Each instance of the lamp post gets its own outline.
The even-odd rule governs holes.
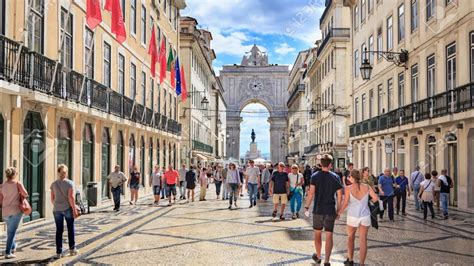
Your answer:
[[[365,48],[363,52],[364,59],[360,67],[361,75],[364,81],[365,80],[370,80],[372,69],[372,67],[368,59],[367,54],[376,54],[381,56],[386,60],[393,63],[398,66],[401,66],[407,68],[407,64],[409,57],[408,51],[403,49],[399,52],[379,51],[378,50],[374,51],[369,51]]]
[[[310,111],[309,112],[310,118],[311,120],[315,119],[316,112],[314,108],[312,107]]]

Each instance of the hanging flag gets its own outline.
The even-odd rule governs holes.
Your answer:
[[[181,94],[181,79],[180,72],[179,57],[177,57],[175,61],[175,65],[174,70],[175,68],[176,85],[176,94],[179,95]]]
[[[172,49],[170,49],[168,57],[167,66],[167,71],[171,71],[173,61],[174,61],[173,53]]]
[[[100,5],[100,0],[87,0],[86,11],[86,22],[89,28],[93,30],[98,25],[102,22],[102,19]]]
[[[116,38],[119,43],[123,43],[124,40],[125,42],[126,36],[126,32],[125,28],[123,15],[122,10],[120,4],[120,0],[107,0],[104,8],[112,13],[111,24],[111,31],[116,34]]]
[[[161,85],[166,77],[166,47],[164,39],[163,38],[161,45],[160,52],[159,52],[160,70],[160,83]]]
[[[170,72],[170,81],[172,89],[175,89],[176,84],[175,81],[176,78],[175,73],[175,66],[176,65],[172,64]]]
[[[187,96],[187,92],[185,76],[184,67],[185,66],[181,65],[181,71],[180,75],[181,87],[182,91],[181,92],[181,98],[183,102],[186,102]]]
[[[155,77],[155,70],[156,64],[158,60],[157,44],[156,43],[155,29],[153,25],[152,30],[149,46],[148,53],[151,57],[151,73],[152,77]]]

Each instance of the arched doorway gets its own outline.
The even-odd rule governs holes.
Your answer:
[[[92,128],[92,124],[86,123],[84,127],[83,133],[82,154],[82,197],[87,198],[86,191],[87,193],[87,182],[94,182],[94,172],[93,174],[94,168],[94,137]]]
[[[468,207],[474,207],[474,194],[471,192],[474,191],[474,180],[472,177],[474,176],[474,164],[471,162],[474,162],[474,128],[470,128],[468,132],[467,142],[468,140],[467,155],[468,174],[467,176],[472,178],[468,178],[467,179],[467,190],[466,190],[468,198],[468,204],[467,202]],[[455,186],[458,184],[454,184]]]
[[[169,165],[171,165],[173,161],[172,160],[172,147],[171,143],[167,144],[169,145],[168,154],[168,159]]]
[[[167,154],[166,151],[166,142],[167,141],[163,140],[163,167],[167,168],[169,166],[166,163]]]
[[[67,166],[69,170],[69,173],[73,173],[72,164],[72,131],[70,126],[69,119],[61,118],[58,125],[57,142],[57,164],[63,164]],[[73,174],[68,178],[73,179]]]
[[[419,142],[417,137],[412,137],[411,140],[410,151],[411,163],[411,167],[410,171],[413,171],[416,166],[419,166]]]
[[[429,171],[430,172],[434,170],[436,170],[437,149],[436,144],[437,141],[435,136],[433,135],[428,135],[426,139],[426,144],[425,165],[425,171]]]
[[[365,147],[366,148],[364,143],[362,143],[361,146],[361,163],[360,168],[362,168],[366,166],[366,160],[365,162],[366,155],[366,151]]]
[[[160,142],[160,141],[158,138],[156,142],[157,143],[156,150],[156,160],[157,166],[158,164],[161,168],[162,165],[160,161],[161,158],[160,153],[161,155],[160,145],[161,147]]]
[[[368,147],[368,165],[369,169],[373,172],[375,172],[373,161],[374,159],[374,150],[373,143],[371,142],[369,142]]]
[[[40,114],[36,112],[28,112],[25,119],[23,126],[23,173],[22,173],[24,185],[29,194],[29,199],[32,209],[31,215],[25,216],[23,220],[25,222],[31,221],[43,217],[43,200],[44,196],[42,192],[44,191],[44,160],[47,155],[45,152],[45,129]]]
[[[383,171],[382,158],[383,153],[382,155],[383,150],[382,149],[382,145],[381,141],[378,141],[377,144],[377,153],[376,157],[377,157],[376,171],[378,171],[373,175],[377,176]]]
[[[149,163],[149,171],[150,177],[151,179],[151,175],[153,172],[153,168],[154,170],[153,165],[153,140],[150,136],[149,141],[149,159],[148,157]]]
[[[403,138],[399,138],[397,142],[396,150],[397,156],[397,166],[399,170],[408,170],[406,169],[405,168],[405,143]],[[405,171],[408,172],[409,174],[409,171]]]
[[[145,180],[145,145],[145,141],[143,136],[142,135],[140,142],[140,164],[141,182],[141,183],[144,188]]]
[[[454,183],[453,193],[450,193],[450,202],[453,206],[457,206],[458,182],[458,159],[457,138],[456,133],[450,132],[444,135],[444,140],[447,146],[445,150],[445,163],[448,175],[453,179]]]
[[[359,168],[359,162],[360,158],[359,149],[357,144],[356,143],[353,147],[353,151],[354,159],[353,161],[355,168]]]
[[[108,128],[104,128],[102,134],[102,143],[101,172],[102,194],[102,198],[110,198],[110,191],[109,184],[107,178],[108,175],[111,170],[110,163],[110,137],[109,130]]]
[[[122,131],[118,131],[117,138],[117,164],[120,165],[121,169],[121,171],[124,171],[124,142],[123,133]]]
[[[238,139],[240,153],[238,157],[234,157],[235,159],[242,158],[246,161],[248,159],[255,159],[259,158],[270,159],[270,148],[272,145],[270,142],[270,125],[268,121],[270,115],[268,109],[265,105],[258,103],[249,103],[243,108],[241,112],[240,135]],[[253,142],[251,137],[252,131],[255,133],[255,142]],[[290,145],[293,138],[289,138]],[[280,142],[273,144],[276,145],[280,145]]]
[[[179,168],[177,161],[177,155],[176,144],[173,144],[173,158],[174,168],[177,169]]]
[[[136,154],[135,139],[134,134],[131,134],[129,141],[129,148],[128,159],[129,171],[130,173],[133,169],[136,163]]]

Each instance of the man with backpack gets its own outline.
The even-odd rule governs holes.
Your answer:
[[[442,168],[441,173],[441,177],[440,175],[437,182],[437,186],[440,187],[440,193],[441,205],[443,213],[444,219],[448,219],[448,207],[450,195],[450,189],[454,187],[453,181],[447,174],[447,170]]]
[[[422,210],[423,208],[420,203],[418,196],[420,188],[420,184],[423,180],[424,182],[424,177],[422,173],[420,172],[420,168],[421,167],[417,166],[415,167],[415,171],[411,173],[410,178],[411,176],[411,187],[414,192],[413,194],[414,196],[416,210],[418,211],[420,211],[420,205]]]

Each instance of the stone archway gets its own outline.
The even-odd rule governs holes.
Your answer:
[[[282,137],[288,142],[288,136],[286,136],[287,120],[287,103],[289,96],[287,89],[288,84],[289,72],[288,66],[281,66],[274,64],[268,64],[268,57],[265,52],[261,52],[255,44],[248,56],[244,56],[241,65],[232,65],[224,66],[220,73],[220,79],[224,89],[224,95],[227,105],[227,137],[226,158],[238,159],[240,154],[240,134],[241,112],[244,107],[250,103],[259,103],[265,106],[269,110],[270,136],[270,157],[273,162],[284,161],[287,154],[287,144],[281,145]]]

